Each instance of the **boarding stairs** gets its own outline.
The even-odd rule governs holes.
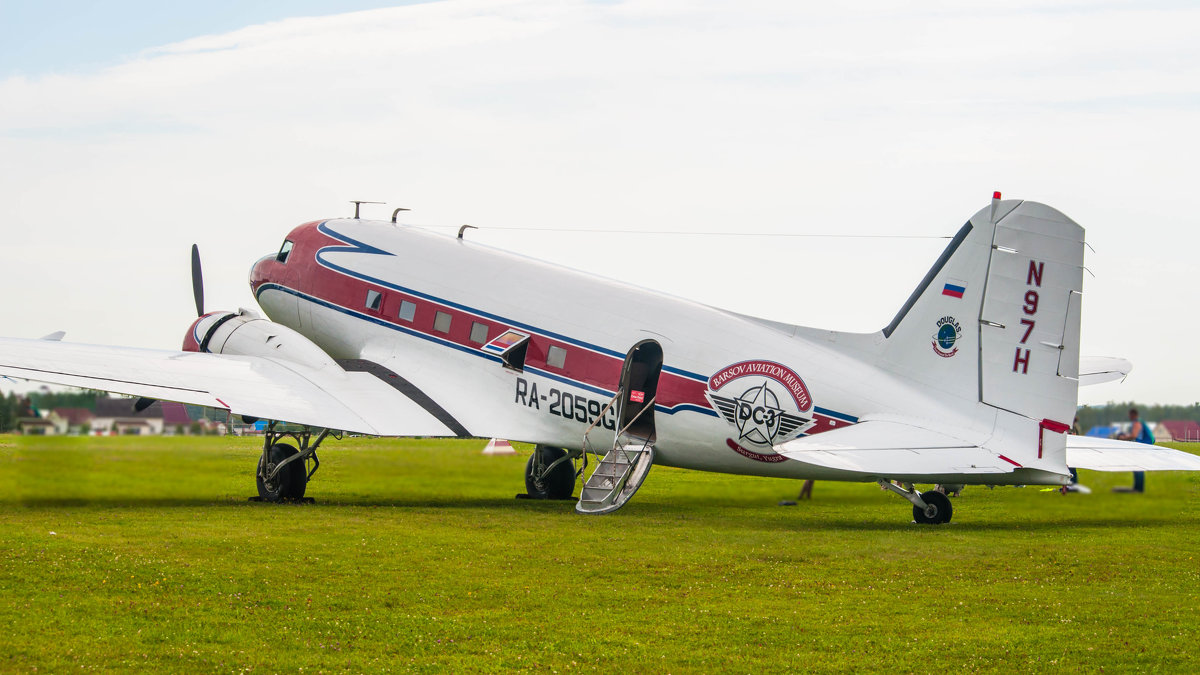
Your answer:
[[[653,409],[654,398],[637,415],[615,434],[612,448],[606,452],[584,484],[576,508],[577,513],[600,514],[609,513],[620,508],[631,499],[645,479],[653,463],[654,455],[653,438],[646,438],[629,432],[641,415]],[[588,452],[599,455],[590,443],[589,434],[595,428],[595,423],[585,432],[584,445],[585,459]],[[620,399],[623,392],[619,391],[609,404],[609,408]]]

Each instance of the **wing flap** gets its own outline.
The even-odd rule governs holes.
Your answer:
[[[851,472],[865,476],[900,478],[914,476],[938,476],[958,474],[990,474],[1011,472],[1017,465],[978,445],[940,432],[897,422],[874,420],[859,423],[849,427],[793,440],[775,447],[778,453],[790,459],[817,467]]]
[[[451,436],[456,435],[415,402],[371,374],[328,369],[317,370],[293,363],[269,358],[88,345],[52,341],[0,338],[0,375],[226,409],[236,414],[371,435]]]
[[[1200,456],[1186,452],[1161,446],[1085,436],[1069,436],[1067,440],[1066,458],[1068,466],[1085,469],[1110,472],[1171,470],[1186,471],[1200,471]]]

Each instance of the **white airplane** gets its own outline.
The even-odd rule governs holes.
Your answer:
[[[1200,470],[1200,457],[1166,448],[1065,434],[1076,411],[1078,385],[1121,378],[1131,365],[1116,359],[1079,359],[1084,230],[1065,215],[1043,204],[996,196],[963,226],[889,325],[874,334],[850,334],[767,321],[636,288],[470,242],[393,222],[333,218],[306,223],[289,232],[279,251],[254,263],[249,283],[268,321],[251,311],[204,313],[199,257],[193,247],[193,282],[199,319],[188,329],[181,352],[0,338],[0,375],[121,393],[221,408],[243,416],[270,420],[256,474],[260,498],[273,502],[303,498],[322,441],[336,431],[389,436],[500,437],[537,444],[524,475],[530,497],[569,498],[583,475],[577,511],[606,514],[631,499],[654,463],[706,471],[803,479],[875,482],[911,501],[916,522],[938,524],[952,519],[949,497],[917,484],[1062,485],[1070,482],[1068,466],[1104,471]]]

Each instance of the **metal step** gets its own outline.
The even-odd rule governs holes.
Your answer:
[[[640,487],[653,463],[654,446],[647,442],[615,444],[615,445],[597,465],[595,469],[585,482],[576,509],[578,513],[599,514],[612,512],[624,505]]]
[[[615,464],[617,463],[606,464],[602,462],[596,468],[587,482],[588,485],[597,484],[608,478],[618,478],[624,475],[628,469],[629,464]]]

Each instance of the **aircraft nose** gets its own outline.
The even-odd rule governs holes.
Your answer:
[[[270,262],[274,261],[274,255],[266,255],[259,259],[251,266],[248,280],[252,291],[256,296],[258,290],[262,285],[271,281],[270,276]]]

